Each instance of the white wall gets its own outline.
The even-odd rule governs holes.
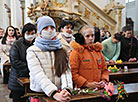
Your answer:
[[[11,0],[11,25],[15,27],[18,27],[20,30],[20,28],[22,25],[22,14],[20,6],[21,6],[20,3],[20,1],[18,0]]]
[[[126,5],[127,7],[126,11],[127,9],[127,17],[131,17],[133,21],[134,19],[135,21],[135,13],[136,7],[135,6],[135,2],[131,2]]]
[[[6,31],[7,26],[9,25],[9,21],[7,11],[4,6],[4,4],[8,4],[6,5],[10,6],[10,4],[9,0],[0,0],[0,27],[4,28]]]
[[[138,35],[138,17],[137,19],[138,15],[138,12],[137,14],[138,11],[137,12],[138,9],[138,1],[137,0],[132,2],[127,3],[126,8],[127,6],[126,10],[127,14],[127,17],[132,19],[134,22],[134,34],[137,35]]]
[[[21,5],[19,0],[0,0],[0,27],[4,28],[4,29],[8,28],[6,27],[9,26],[9,20],[8,16],[7,11],[4,6],[4,4],[6,4],[10,7],[8,8],[11,8],[11,25],[15,27],[18,27],[20,30],[20,28],[22,25],[22,12],[20,7]],[[31,22],[31,21],[27,16],[27,11],[28,11],[27,7],[30,7],[30,3],[33,3],[34,0],[25,0],[26,2],[26,8],[24,14],[25,12],[25,23]]]
[[[32,22],[32,19],[31,21],[27,14],[27,12],[30,10],[26,7],[30,7],[30,4],[34,2],[34,0],[25,0],[25,13],[24,11],[25,15],[25,23],[23,24],[29,23],[27,22]]]
[[[9,20],[8,16],[7,9],[5,9],[4,4],[7,4],[8,6],[11,10],[11,24],[12,26],[20,28],[21,24],[21,20],[22,22],[21,18],[22,16],[21,15],[21,11],[20,4],[19,0],[0,0],[0,27],[4,28],[6,31],[7,26],[9,26]]]
[[[101,9],[103,9],[106,4],[108,4],[108,1],[110,0],[90,0],[95,4]]]
[[[136,0],[135,8],[136,6],[135,15],[136,13],[135,18],[134,28],[135,30],[135,35],[138,35],[138,10],[137,12],[138,8],[138,0]]]
[[[103,9],[105,5],[106,6],[108,3],[109,5],[110,0],[91,0],[92,2],[96,4],[99,8]],[[125,26],[126,22],[126,9],[125,7],[122,11],[122,26]],[[119,2],[124,6],[126,6],[125,0],[115,0],[115,2]]]

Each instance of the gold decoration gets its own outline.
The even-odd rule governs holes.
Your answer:
[[[40,16],[44,15],[48,15],[47,8],[48,10],[48,4],[45,0],[41,0],[41,4],[37,2],[36,1],[35,7],[31,2],[30,7],[26,7],[30,10],[27,12],[28,16],[28,18],[29,16],[31,20],[35,23],[36,23],[36,21]]]
[[[117,14],[117,11],[115,11],[115,14]]]
[[[20,7],[22,12],[22,27],[20,28],[23,28],[24,24],[24,13],[25,5],[25,1],[23,0],[19,0],[21,5]]]
[[[41,0],[41,9],[43,10],[47,9],[48,5],[49,4],[45,1],[47,0]]]
[[[122,11],[119,11],[119,25],[121,25],[122,17]]]
[[[35,14],[35,9],[32,3],[31,2],[30,7],[27,7],[29,10],[27,13],[29,17],[32,16],[36,15]]]
[[[116,28],[113,26],[111,26],[111,30],[114,30]]]
[[[82,3],[80,2],[82,1],[78,0],[78,4]]]
[[[95,18],[96,14],[94,11],[92,15],[93,16],[94,16]]]
[[[121,18],[122,14],[122,11],[119,11],[119,15]]]
[[[81,14],[76,12],[69,11],[65,9],[61,9],[58,7],[54,5],[53,4],[54,1],[56,4],[56,0],[53,0],[53,2],[48,1],[47,3],[47,0],[41,0],[41,3],[37,2],[36,3],[35,5],[31,4],[29,8],[28,6],[29,11],[27,13],[29,18],[35,23],[36,23],[37,19],[41,16],[46,16],[44,15],[50,16],[55,19],[56,18],[60,18],[58,19],[62,20],[62,18],[69,17],[67,18],[74,20],[72,21],[76,21],[80,19],[79,18]],[[67,0],[65,1],[67,4]]]
[[[7,6],[9,5],[5,4],[4,5],[7,10],[8,15],[9,19],[9,26],[11,26],[11,9]]]
[[[88,20],[90,15],[90,11],[88,11],[85,7],[85,15],[84,15]]]
[[[5,8],[6,8],[8,13],[11,13],[11,9],[9,8],[7,4],[4,4]]]
[[[59,7],[61,8],[62,7],[68,7],[67,2],[67,0],[65,0],[65,3],[60,3],[56,1],[58,0],[54,0],[54,4]]]
[[[104,23],[104,27],[107,31],[109,28],[109,26],[105,24]]]
[[[100,16],[95,17],[97,18],[98,21],[100,17]]]
[[[96,25],[96,22],[93,22],[93,26],[96,27],[97,23]]]

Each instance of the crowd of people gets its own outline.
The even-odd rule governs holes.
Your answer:
[[[109,73],[107,69],[107,64],[113,63],[114,64],[116,60],[120,59],[123,61],[136,62],[138,59],[138,43],[137,39],[133,36],[132,27],[128,26],[123,27],[122,32],[118,32],[114,34],[112,34],[104,28],[99,29],[98,27],[92,27],[88,25],[81,26],[75,35],[73,30],[75,25],[73,21],[69,20],[63,20],[59,25],[58,29],[55,23],[55,22],[50,16],[44,16],[37,19],[37,27],[33,24],[29,23],[25,24],[20,34],[19,29],[12,26],[8,26],[4,34],[4,29],[0,28],[0,40],[1,38],[0,44],[1,70],[1,74],[4,79],[3,83],[6,84],[8,83],[8,89],[11,91],[9,96],[13,99],[13,102],[25,102],[26,98],[21,98],[25,93],[25,88],[18,83],[17,80],[20,77],[30,77],[30,90],[33,92],[44,92],[47,97],[51,97],[58,101],[66,101],[70,100],[72,93],[72,88],[97,88],[99,89],[104,87],[105,83],[109,83]],[[5,74],[3,70],[3,65],[8,62],[11,64],[11,69],[9,79],[10,80],[6,79]],[[55,32],[57,28],[59,31],[59,33]]]

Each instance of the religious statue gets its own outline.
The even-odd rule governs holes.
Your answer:
[[[26,7],[30,10],[27,12],[28,16],[34,16],[35,14],[35,9],[32,3],[31,3],[30,7]]]
[[[48,4],[46,0],[41,0],[41,8],[42,10],[46,10],[46,9],[48,6]]]
[[[6,8],[8,13],[12,12],[11,11],[7,4],[4,4],[5,8]]]

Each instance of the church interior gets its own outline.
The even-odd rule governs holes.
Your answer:
[[[109,45],[110,42],[99,41],[103,46],[103,51],[101,51],[104,56],[109,56],[111,52],[115,52],[117,48],[119,49],[118,53],[112,56],[116,56],[123,53],[127,50],[129,54],[128,57],[133,56],[136,60],[130,58],[130,60],[123,60],[122,56],[120,55],[115,59],[110,60],[105,58],[106,66],[109,72],[109,83],[105,85],[104,90],[100,90],[96,88],[93,90],[92,88],[80,89],[82,88],[73,89],[73,94],[71,97],[70,102],[107,102],[107,100],[110,102],[137,102],[138,100],[138,58],[138,43],[138,11],[137,13],[138,7],[138,0],[0,0],[0,40],[6,34],[7,30],[6,30],[8,26],[12,26],[18,30],[16,33],[20,37],[22,37],[21,33],[24,27],[28,22],[36,26],[39,31],[37,23],[38,19],[43,16],[47,16],[51,17],[54,21],[56,26],[56,34],[61,34],[57,29],[61,26],[60,22],[64,20],[71,20],[74,25],[73,34],[78,33],[81,27],[87,25],[95,29],[95,33],[97,28],[101,34],[101,28],[105,32],[110,32],[110,37],[114,37],[115,33],[117,36],[115,39],[118,41],[113,44],[113,47],[110,46],[109,51],[104,53],[108,47],[104,48],[105,46]],[[22,102],[57,102],[53,99],[48,97],[43,93],[30,93],[30,82],[29,78],[19,77],[15,80],[17,80],[20,85],[25,88],[25,93],[26,101]],[[11,92],[8,88],[8,82],[5,83],[3,80],[9,81],[3,78],[3,74],[7,74],[4,76],[9,78],[9,74],[11,70],[12,63],[5,62],[4,64],[0,65],[0,69],[7,72],[1,72],[0,77],[0,102],[14,102],[10,96]],[[136,40],[135,44],[133,39],[129,42],[127,42],[129,46],[122,45],[124,40],[122,41],[123,38],[118,38],[118,34],[122,34],[123,37],[125,34],[123,35],[124,29],[123,31],[124,26],[127,33],[127,27],[131,28],[132,32],[131,36]],[[33,96],[40,100],[32,101],[31,99]],[[0,50],[0,60],[2,64],[2,54]],[[81,62],[90,62],[86,59]],[[99,60],[97,60],[98,65],[101,65]],[[37,36],[39,36],[38,31],[37,32]],[[107,36],[106,39],[110,39]],[[119,41],[119,45],[117,45]],[[114,60],[114,62],[110,61]],[[96,34],[95,37],[96,40]],[[136,52],[133,51],[136,50]],[[97,69],[100,70],[102,69]],[[17,102],[19,101],[14,101]]]

